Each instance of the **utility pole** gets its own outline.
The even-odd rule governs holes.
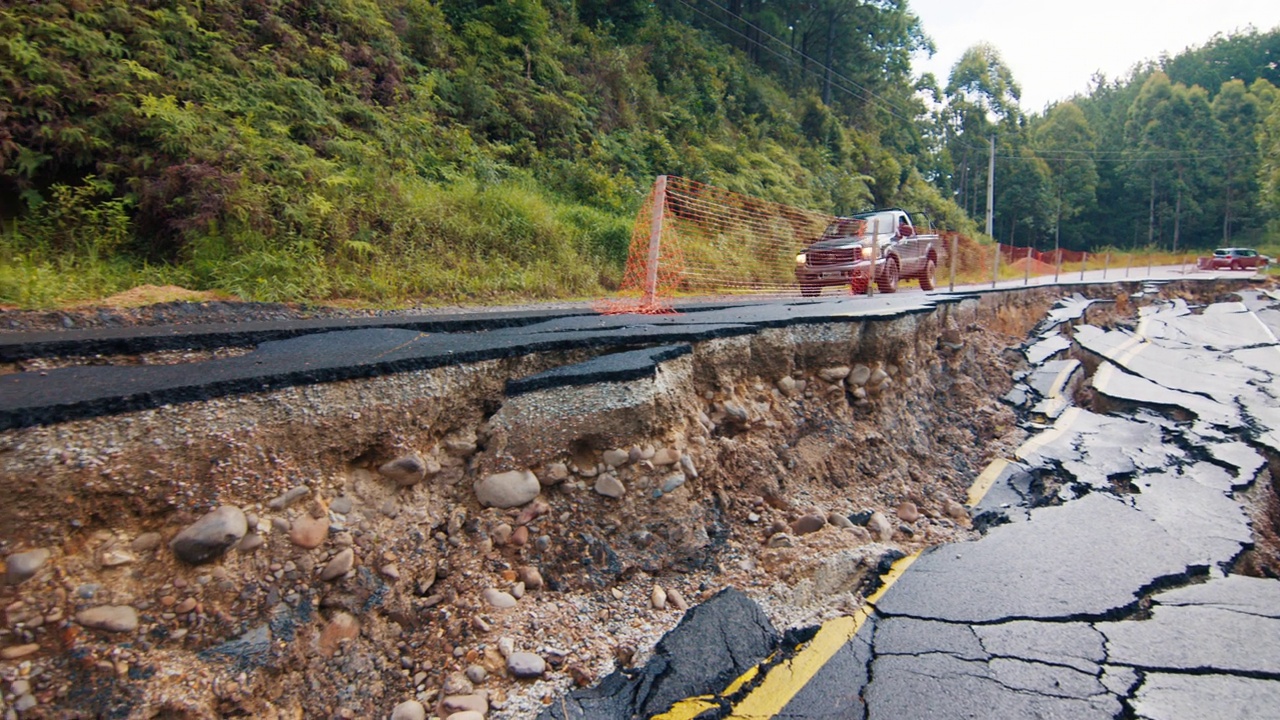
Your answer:
[[[995,157],[995,137],[993,133],[990,137],[989,166],[986,205],[986,222],[985,226],[986,234],[993,237],[993,217],[994,195]]]

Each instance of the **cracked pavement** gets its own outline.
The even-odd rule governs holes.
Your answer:
[[[1280,580],[1235,574],[1237,560],[1256,543],[1247,504],[1256,484],[1271,481],[1267,466],[1280,456],[1280,346],[1275,337],[1280,305],[1273,296],[1247,292],[1242,300],[1195,308],[1178,301],[1144,307],[1134,330],[1083,325],[1090,302],[1074,297],[1056,308],[1023,349],[1031,367],[1007,401],[1022,408],[1034,433],[972,511],[983,536],[977,541],[940,546],[922,554],[884,595],[856,634],[774,717],[783,718],[1181,718],[1196,717],[1271,718],[1280,716]],[[1092,407],[1069,407],[1055,417],[1032,409],[1064,394],[1072,375],[1096,363],[1088,383]]]

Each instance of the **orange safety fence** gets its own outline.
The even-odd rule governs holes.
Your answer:
[[[595,310],[608,314],[633,313],[671,313],[674,298],[726,296],[789,297],[802,295],[796,280],[796,258],[836,217],[832,215],[759,199],[677,176],[659,176],[639,212],[633,228],[627,262],[618,296],[597,302]],[[957,269],[967,271],[990,266],[989,253],[972,240],[942,232],[939,272],[949,271],[949,251],[954,241],[957,248]]]

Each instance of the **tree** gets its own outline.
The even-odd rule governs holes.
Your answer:
[[[1262,106],[1257,97],[1247,90],[1242,80],[1232,80],[1223,84],[1211,106],[1213,115],[1220,128],[1219,163],[1222,176],[1220,180],[1221,190],[1222,240],[1224,245],[1230,244],[1237,216],[1244,208],[1239,198],[1256,195],[1255,185],[1258,169],[1258,152],[1257,129],[1262,117]]]
[[[1034,128],[1033,140],[1037,155],[1045,162],[1048,171],[1050,190],[1053,197],[1055,252],[1060,244],[1060,231],[1063,220],[1068,221],[1084,213],[1095,204],[1098,181],[1098,173],[1094,157],[1097,149],[1096,138],[1079,106],[1070,101],[1053,106],[1043,121]]]

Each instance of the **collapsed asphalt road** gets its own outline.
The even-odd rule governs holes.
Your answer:
[[[1099,718],[1276,717],[1280,703],[1280,580],[1247,561],[1257,538],[1250,516],[1271,479],[1267,460],[1280,456],[1280,345],[1276,338],[1280,304],[1274,296],[1247,293],[1244,300],[1191,308],[1179,300],[1143,308],[1136,329],[1073,326],[1091,302],[1080,298],[1062,303],[1023,349],[1030,366],[1006,401],[1019,405],[1035,433],[1009,461],[998,461],[976,482],[971,497],[975,523],[987,529],[978,541],[940,546],[899,563],[896,581],[857,614],[824,625],[813,640],[792,650],[775,637],[782,654],[730,685],[711,681],[726,665],[708,661],[706,676],[684,685],[692,698],[676,705],[661,718]],[[593,717],[608,690],[641,701],[610,717],[648,717],[654,712],[650,696],[634,690],[663,682],[672,662],[660,657],[657,666],[607,679],[601,687],[572,694],[543,715],[549,718]],[[690,620],[671,634],[699,633],[709,645],[735,642]],[[1092,407],[1073,406],[1069,393],[1072,386]]]

